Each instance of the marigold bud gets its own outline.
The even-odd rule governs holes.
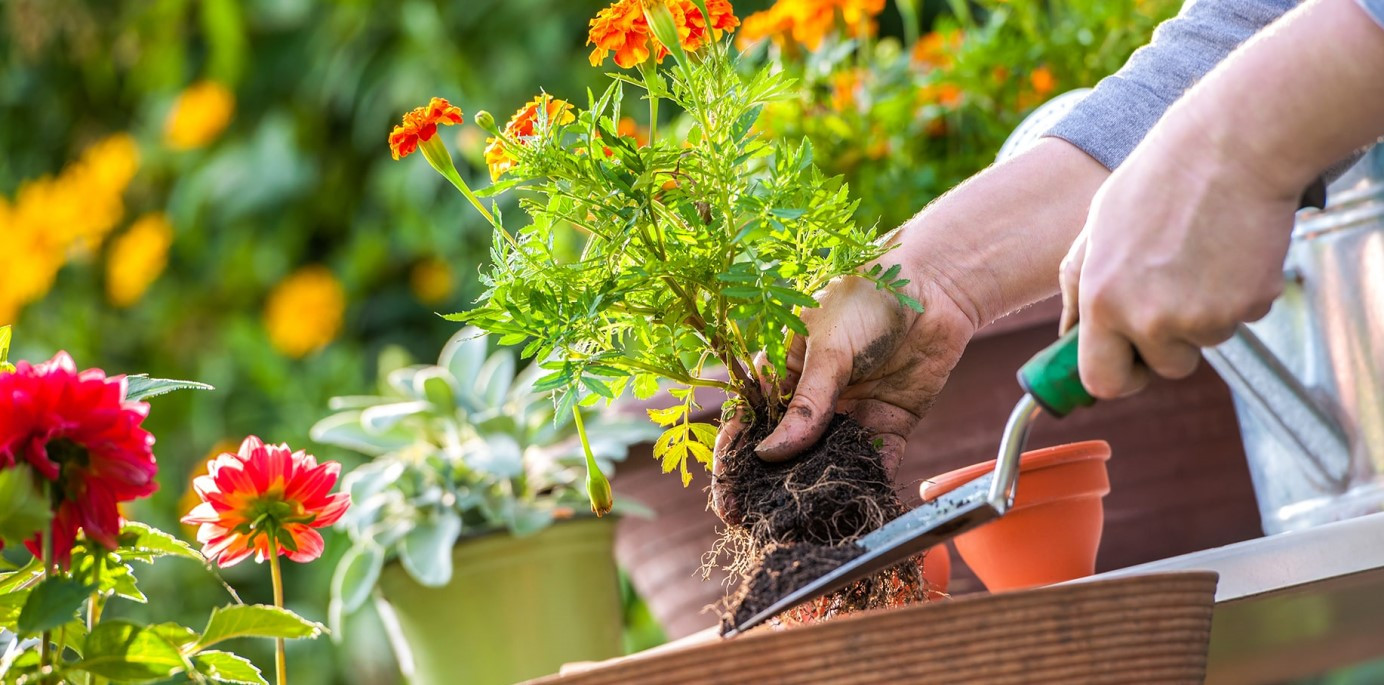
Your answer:
[[[474,116],[474,120],[477,125],[484,130],[498,137],[499,133],[495,119],[488,111],[480,110]]]
[[[586,487],[592,510],[598,517],[603,516],[611,511],[614,502],[612,490],[609,481],[598,468],[588,468]]]

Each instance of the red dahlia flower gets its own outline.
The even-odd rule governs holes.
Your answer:
[[[207,475],[196,478],[193,485],[202,502],[181,519],[183,523],[200,526],[196,539],[204,544],[203,554],[223,567],[233,566],[254,553],[259,563],[275,555],[286,555],[290,560],[302,563],[314,560],[323,553],[323,538],[313,529],[333,525],[350,506],[349,494],[330,494],[340,474],[340,464],[335,462],[317,463],[314,457],[302,451],[293,452],[287,445],[266,445],[256,436],[245,438],[237,453],[223,453],[209,462]]]
[[[140,426],[148,413],[147,403],[126,401],[126,383],[123,376],[108,378],[100,368],[78,372],[70,355],[60,351],[51,361],[35,365],[20,361],[14,372],[0,374],[0,468],[12,468],[22,463],[33,467],[51,485],[55,507],[52,528],[55,561],[65,567],[79,527],[90,540],[114,549],[122,521],[116,504],[152,494],[157,488],[154,477],[158,468],[152,451],[154,437]],[[31,551],[40,555],[42,533],[25,543]]]

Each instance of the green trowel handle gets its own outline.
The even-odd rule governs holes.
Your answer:
[[[1078,336],[1079,326],[1075,326],[1057,341],[1037,354],[1021,367],[1018,373],[1019,384],[1045,411],[1056,417],[1063,417],[1076,409],[1093,405],[1096,401],[1087,391],[1081,381],[1078,368]]]

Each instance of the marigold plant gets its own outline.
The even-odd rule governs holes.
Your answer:
[[[504,130],[493,130],[491,170],[501,181],[485,193],[515,192],[528,220],[516,221],[486,213],[496,229],[491,268],[481,277],[487,289],[474,310],[454,316],[500,337],[501,344],[517,344],[545,370],[534,388],[554,393],[560,413],[632,392],[643,399],[655,396],[664,382],[674,403],[649,415],[666,429],[653,448],[665,471],[678,471],[685,483],[691,480],[690,462],[710,466],[716,427],[693,421],[696,387],[717,388],[736,398],[731,404],[773,422],[784,398],[764,395],[756,376],[783,374],[789,337],[807,333],[800,312],[817,304],[812,295],[834,279],[857,274],[892,292],[908,305],[919,305],[901,293],[897,270],[860,270],[886,250],[875,242],[875,228],[852,220],[856,205],[842,180],[825,175],[814,165],[811,145],[767,142],[754,127],[765,107],[791,93],[791,82],[774,69],[744,70],[724,31],[739,25],[728,2],[622,0],[603,10],[591,24],[592,62],[614,51],[618,67],[639,67],[635,76],[613,73],[611,85],[579,111],[543,93],[515,116]],[[639,89],[650,106],[649,144],[620,132],[628,88]],[[657,134],[657,104],[668,99],[684,113],[678,135]],[[668,66],[657,67],[660,48],[673,57]],[[560,247],[574,238],[580,247],[568,256]],[[488,114],[480,113],[480,125],[495,128]],[[763,368],[755,368],[755,354],[765,350]]]

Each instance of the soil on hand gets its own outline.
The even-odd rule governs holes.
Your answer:
[[[855,541],[905,512],[868,431],[847,415],[837,413],[821,442],[789,462],[773,463],[762,461],[753,450],[770,430],[761,424],[746,430],[735,447],[725,456],[718,482],[734,513],[727,518],[738,521],[724,530],[716,548],[708,556],[707,565],[721,565],[742,582],[722,608],[722,631],[752,616],[818,576],[863,553]],[[911,560],[778,617],[784,623],[816,621],[849,611],[909,604],[926,598],[919,560]]]

